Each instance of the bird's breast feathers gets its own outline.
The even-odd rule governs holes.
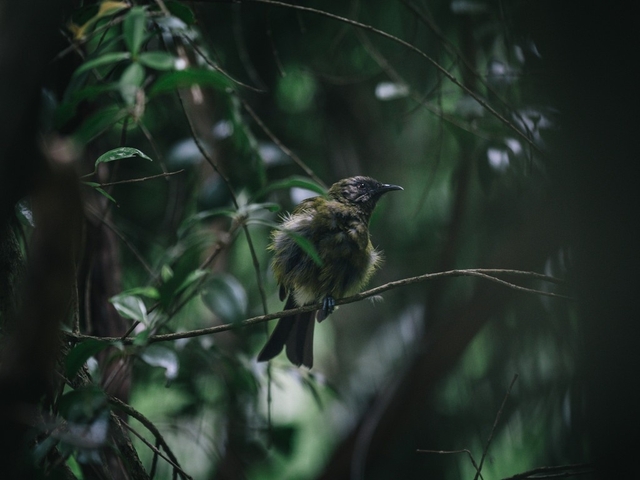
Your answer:
[[[356,293],[369,278],[381,261],[381,254],[372,247],[369,237],[368,219],[361,216],[357,210],[351,209],[336,201],[324,200],[320,202],[306,201],[299,205],[292,214],[286,216],[283,220],[281,229],[274,232],[271,248],[274,252],[273,269],[277,281],[289,291],[293,292],[298,305],[319,301],[329,294],[338,298]],[[321,260],[320,266],[299,246],[299,237],[303,237],[312,244]]]

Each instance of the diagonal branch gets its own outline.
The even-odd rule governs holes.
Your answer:
[[[161,456],[167,461],[185,478],[192,478],[182,470],[176,457],[164,439],[162,435],[155,425],[140,412],[121,400],[113,396],[109,396],[108,399],[109,403],[119,410],[137,420],[149,430],[153,435],[158,443],[166,453],[166,457],[160,453]],[[133,431],[133,430],[129,425],[125,423],[125,427]],[[138,437],[145,441],[141,436],[134,432]],[[155,451],[154,447],[149,447]]]
[[[325,188],[327,188],[326,184],[314,173],[312,169],[305,164],[298,156],[279,140],[264,123],[261,119],[244,99],[238,96],[244,108],[263,131],[275,144],[301,168],[305,171],[305,173],[317,183]]]

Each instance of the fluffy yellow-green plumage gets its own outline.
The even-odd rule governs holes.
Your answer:
[[[369,177],[358,176],[344,179],[332,185],[327,196],[319,196],[302,201],[283,221],[281,229],[274,231],[272,243],[269,248],[274,252],[272,267],[280,288],[280,299],[288,298],[285,309],[322,302],[323,308],[317,312],[310,312],[280,319],[270,338],[258,357],[258,361],[266,361],[278,355],[285,345],[288,358],[296,365],[304,365],[311,368],[313,361],[313,337],[314,315],[320,322],[333,311],[336,299],[357,293],[368,280],[380,263],[381,257],[371,244],[368,227],[371,215],[380,196],[390,190],[403,190],[398,186],[381,183]],[[296,238],[302,237],[312,244],[321,260],[318,264],[301,246]]]

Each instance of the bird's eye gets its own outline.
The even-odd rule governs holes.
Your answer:
[[[359,190],[365,190],[366,188],[366,184],[362,182],[357,185]]]

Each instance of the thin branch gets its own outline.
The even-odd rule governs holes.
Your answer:
[[[386,57],[377,50],[362,30],[358,30],[357,35],[363,47],[372,58],[379,66],[394,82],[398,83],[407,88],[408,94],[418,106],[424,108],[441,119],[473,135],[483,139],[488,140],[488,138],[478,132],[470,125],[462,123],[458,118],[445,113],[442,107],[436,107],[432,105],[426,100],[433,91],[437,90],[440,99],[442,92],[442,76],[438,73],[438,80],[432,90],[421,96],[416,93],[399,73],[393,67]]]
[[[182,169],[177,171],[172,172],[168,172],[150,176],[130,179],[99,184],[96,186],[103,187],[122,184],[142,182],[154,179],[171,176],[182,173],[186,170]]]
[[[153,270],[133,244],[122,234],[116,226],[105,217],[96,212],[92,207],[88,206],[87,208],[87,212],[94,216],[97,220],[103,224],[119,237],[121,241],[125,244],[149,274],[153,276]]]
[[[159,160],[159,163],[163,172],[167,173],[165,162],[163,156],[154,139],[151,133],[145,125],[141,118],[137,123],[137,127],[141,130],[143,134],[149,143],[154,152],[155,157]]]
[[[217,71],[226,77],[233,82],[243,87],[254,91],[260,93],[264,93],[268,91],[268,90],[255,87],[242,82],[236,79],[214,62],[198,47],[193,39],[186,35],[180,36],[189,43],[193,49],[209,66]]]
[[[155,453],[154,458],[161,457],[176,470],[181,474],[183,478],[191,479],[192,477],[190,476],[176,464],[159,450],[157,447],[152,444],[126,422],[124,420],[120,420],[125,428],[126,428],[137,437],[150,449]]]
[[[326,189],[327,185],[292,151],[281,142],[269,129],[245,100],[239,97],[242,104],[245,109],[268,137],[288,156],[301,168],[305,171],[305,173],[317,183]]]
[[[461,60],[464,65],[473,76],[496,98],[519,119],[527,134],[527,138],[532,139],[533,133],[520,113],[509,104],[476,70],[469,60],[464,56],[452,42],[450,42],[429,16],[425,14],[410,0],[401,0],[404,5],[416,15],[420,18],[423,23],[429,27],[436,36],[442,43],[447,51],[454,57]],[[533,140],[529,140],[529,145],[533,145]]]
[[[570,297],[522,287],[491,276],[486,273],[514,275],[523,276],[555,283],[563,282],[559,279],[535,273],[516,270],[484,269],[471,269],[467,270],[453,270],[427,274],[395,281],[371,289],[352,296],[336,300],[336,305],[342,305],[356,302],[360,300],[378,295],[386,291],[403,286],[450,277],[477,277],[497,282],[515,290],[567,300],[574,300]],[[302,313],[322,309],[322,304],[318,303],[254,317],[236,323],[224,324],[206,328],[182,332],[178,332],[167,334],[153,335],[148,338],[148,343],[154,343],[201,336],[223,332],[254,325],[271,320],[292,316]],[[94,339],[109,342],[121,341],[126,344],[132,343],[133,339],[118,337],[99,337],[62,332],[68,339],[79,341],[87,339]]]
[[[514,385],[518,378],[518,374],[516,373],[513,378],[509,387],[503,399],[502,403],[494,421],[491,431],[484,448],[483,452],[474,480],[478,480],[481,475],[481,470],[487,454],[490,445],[493,439],[497,426],[502,414],[504,407]]]
[[[155,425],[140,412],[114,396],[109,396],[108,400],[112,405],[138,421],[153,434],[159,444],[165,451],[172,466],[180,471],[183,476],[187,478],[192,478],[182,470],[177,459],[159,431]],[[160,454],[165,458],[164,455]]]
[[[226,174],[222,172],[222,171],[212,157],[209,155],[197,134],[192,120],[188,113],[181,95],[179,91],[177,91],[178,98],[189,127],[191,135],[200,153],[213,169],[224,181],[230,194],[233,203],[237,210],[239,207],[237,196],[231,185],[230,181]]]
[[[554,283],[561,283],[562,280],[535,273],[516,270],[484,269],[464,269],[462,270],[454,270],[425,274],[420,276],[412,277],[390,282],[381,286],[368,290],[344,299],[336,300],[336,305],[347,303],[351,303],[362,299],[380,294],[388,290],[399,287],[447,277],[455,277],[468,276],[484,278],[486,279],[520,291],[559,298],[567,300],[574,300],[570,297],[566,296],[519,286],[492,276],[493,275],[502,274],[526,276],[536,279],[548,281]]]

